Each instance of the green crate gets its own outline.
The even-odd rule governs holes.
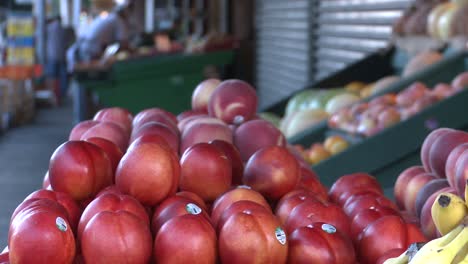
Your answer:
[[[390,192],[399,173],[410,166],[420,164],[420,147],[427,136],[434,128],[433,123],[440,127],[447,127],[464,130],[468,129],[468,118],[465,114],[468,110],[468,89],[454,96],[450,97],[427,108],[413,117],[387,129],[376,135],[358,142],[343,152],[332,157],[312,167],[318,174],[325,185],[330,186],[342,175],[357,172],[367,172],[375,175],[384,188],[388,191],[387,195],[391,196]],[[415,75],[410,78],[390,87],[389,91],[396,92],[402,89],[414,81],[420,81],[430,86],[443,82],[449,83],[458,73],[468,70],[468,52],[457,52],[448,56],[442,61]],[[303,143],[308,141],[303,138]]]
[[[105,107],[112,107],[117,106],[126,108],[135,113],[150,107],[161,107],[175,114],[179,113],[190,108],[191,95],[195,86],[204,79],[203,69],[207,66],[224,66],[232,63],[233,59],[233,51],[220,51],[200,54],[187,54],[165,55],[155,57],[132,59],[115,63],[109,71],[95,72],[91,79],[87,74],[81,74],[78,80],[82,86],[98,95],[100,103]]]
[[[413,83],[419,80],[429,86],[435,85],[441,82],[450,82],[455,73],[463,71],[466,69],[465,60],[466,52],[451,52],[446,55],[443,60],[430,66],[423,70],[410,76],[403,78],[399,81],[392,84],[385,90],[371,97],[364,99],[363,101],[369,101],[376,97],[380,96],[383,94],[394,92],[398,92],[406,88]],[[304,146],[308,146],[319,141],[323,141],[326,137],[326,133],[328,130],[327,121],[323,121],[291,138],[288,141],[292,144],[300,144]],[[396,52],[394,57],[398,57]]]

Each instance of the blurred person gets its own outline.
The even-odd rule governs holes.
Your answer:
[[[61,98],[65,96],[68,86],[66,66],[66,55],[65,30],[62,26],[60,16],[55,16],[47,20],[46,32],[46,73],[48,86],[53,88],[58,103],[60,103]]]
[[[81,37],[81,41],[79,45],[79,53],[81,61],[88,62],[101,58],[101,57],[107,46],[117,43],[119,44],[121,50],[125,50],[130,49],[130,38],[131,34],[130,17],[135,4],[134,1],[129,1],[117,6],[109,15],[100,16],[94,20],[89,27],[88,31]]]

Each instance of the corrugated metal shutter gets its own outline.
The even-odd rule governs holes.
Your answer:
[[[402,12],[411,2],[411,0],[323,0],[317,2],[316,13],[312,22],[316,25],[316,30],[314,30],[314,38],[316,42],[315,59],[314,67],[316,71],[315,79],[319,79],[328,75],[380,48],[386,47],[391,34],[393,22],[400,17]]]
[[[310,27],[311,27],[310,18],[311,13],[310,8],[313,2],[306,0],[256,0],[256,20],[257,46],[256,84],[260,99],[260,107],[272,104],[291,94],[295,91],[304,88],[305,85],[310,82],[313,75],[311,68],[311,49],[312,45]]]

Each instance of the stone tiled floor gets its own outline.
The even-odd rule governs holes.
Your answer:
[[[31,124],[9,130],[4,134],[0,136],[0,250],[7,244],[8,227],[11,215],[16,207],[28,194],[41,187],[43,176],[47,170],[50,157],[54,150],[67,139],[70,130],[72,126],[72,112],[71,103],[57,108],[40,109],[37,114],[35,120]]]

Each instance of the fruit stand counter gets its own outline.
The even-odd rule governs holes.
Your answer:
[[[107,107],[116,106],[124,107],[135,113],[147,108],[157,106],[163,108],[176,114],[186,109],[190,108],[190,99],[194,87],[204,79],[203,69],[207,66],[223,66],[231,63],[233,59],[233,51],[229,50],[227,51],[221,51],[196,54],[182,54],[155,56],[147,58],[131,59],[117,62],[110,67],[108,71],[104,70],[87,74],[77,73],[76,78],[82,88],[93,92],[98,95],[100,104]],[[92,73],[93,77],[87,78]]]
[[[384,188],[392,188],[399,173],[409,166],[420,164],[419,150],[424,139],[433,129],[440,127],[446,127],[468,130],[468,119],[464,113],[468,113],[468,89],[432,105],[412,117],[368,138],[352,138],[353,145],[341,153],[319,163],[312,168],[321,176],[321,180],[324,184],[329,186],[339,177],[348,173],[361,171],[370,173],[376,176]],[[398,83],[388,88],[386,92],[395,92],[401,90],[417,80],[431,86],[441,82],[449,83],[458,73],[468,70],[468,52],[457,52],[449,55],[442,61],[417,74],[413,78]],[[293,143],[305,145],[310,145],[313,138],[304,136],[296,139]],[[326,134],[341,133],[333,130],[328,130]]]

